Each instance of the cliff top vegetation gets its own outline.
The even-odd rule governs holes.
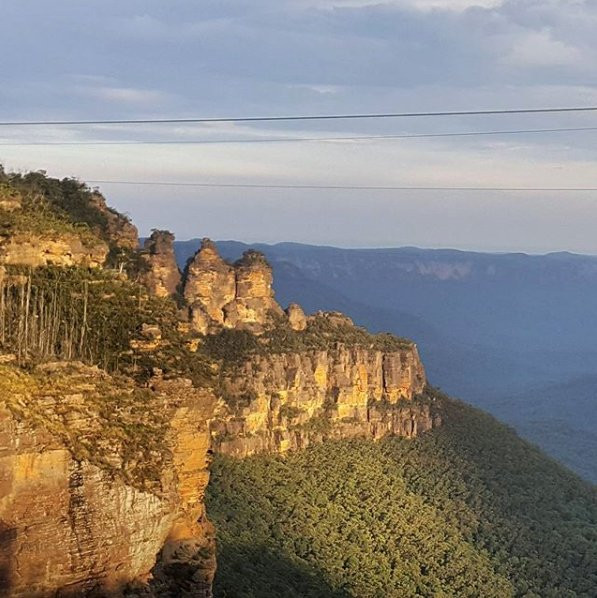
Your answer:
[[[226,365],[238,364],[254,355],[289,353],[300,353],[309,351],[332,350],[340,345],[343,346],[389,352],[411,349],[415,345],[412,341],[386,333],[372,334],[365,329],[349,323],[336,323],[324,314],[316,314],[308,319],[306,329],[302,331],[293,330],[286,319],[282,317],[272,317],[273,325],[261,335],[257,336],[246,330],[224,329],[217,333],[206,335],[202,345],[202,351],[213,358],[222,361]]]
[[[168,411],[162,397],[148,389],[135,386],[132,380],[121,376],[110,376],[101,370],[75,362],[51,363],[27,370],[10,365],[0,365],[0,401],[18,421],[31,428],[33,434],[43,431],[50,435],[50,442],[56,442],[68,449],[76,460],[85,460],[143,490],[160,491],[164,463],[171,457],[166,441]]]
[[[5,236],[18,233],[29,233],[46,237],[54,237],[67,234],[75,234],[88,244],[101,240],[107,243],[110,247],[125,246],[129,249],[135,248],[138,242],[136,229],[131,223],[128,217],[107,206],[104,198],[98,191],[91,189],[84,183],[74,178],[59,179],[50,177],[43,171],[23,173],[7,173],[0,164],[0,198],[4,197],[19,198],[21,208],[8,210],[0,209],[0,234]]]

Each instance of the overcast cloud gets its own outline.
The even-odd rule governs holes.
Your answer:
[[[597,2],[586,0],[400,0],[375,2],[363,0],[118,0],[53,0],[4,0],[0,31],[0,120],[73,119],[306,114],[597,105]],[[567,127],[597,127],[597,114],[546,115],[248,125],[207,125],[28,129],[15,127],[0,129],[0,160],[11,169],[44,169],[56,176],[74,175],[86,180],[126,180],[285,184],[466,186],[597,186],[597,131],[501,136],[285,143],[245,143],[250,140],[288,136],[301,138]],[[597,209],[597,194],[429,192],[203,189],[101,185],[113,206],[131,214],[143,234],[153,227],[170,227],[180,239],[201,236],[271,242],[284,240],[362,246],[411,244],[501,250],[518,249],[536,251],[564,249],[597,253],[597,237],[593,232]],[[142,140],[238,140],[244,142],[173,145],[14,146],[14,142]]]

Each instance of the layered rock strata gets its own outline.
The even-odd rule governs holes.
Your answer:
[[[52,265],[66,267],[74,266],[93,267],[100,267],[105,261],[109,249],[106,244],[98,240],[93,243],[84,243],[77,235],[65,234],[53,239],[27,234],[16,234],[4,243],[0,242],[0,264],[7,265],[18,265],[30,267],[38,267]]]
[[[8,366],[1,366],[0,406],[0,595],[13,597],[82,596],[91,593],[104,597],[135,587],[146,596],[164,596],[166,589],[176,590],[172,595],[205,598],[211,596],[211,582],[215,568],[213,531],[204,514],[203,494],[208,481],[209,443],[206,421],[211,411],[212,396],[192,388],[189,382],[154,380],[150,391],[138,391],[120,379],[117,383],[101,371],[76,364],[60,364],[33,377]]]
[[[190,321],[194,330],[202,334],[215,331],[221,328],[244,328],[256,333],[262,332],[272,317],[281,316],[285,313],[275,300],[272,285],[272,269],[261,253],[253,251],[246,252],[233,266],[221,258],[214,243],[208,239],[204,239],[200,249],[190,261],[185,271],[184,296],[189,307]]]
[[[141,281],[151,293],[159,297],[175,295],[181,280],[181,274],[177,265],[174,249],[174,235],[167,231],[154,230],[149,238],[145,241],[142,255],[146,268],[141,277]]]
[[[223,399],[210,426],[214,444],[214,450],[239,457],[264,451],[277,452],[302,448],[315,441],[332,438],[361,436],[376,439],[389,435],[415,436],[440,424],[440,418],[435,416],[430,404],[416,400],[424,391],[426,383],[425,373],[415,346],[391,352],[339,345],[335,349],[297,353],[256,355],[223,377],[222,390]]]

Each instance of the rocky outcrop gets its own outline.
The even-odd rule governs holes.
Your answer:
[[[208,597],[215,568],[213,531],[204,514],[203,495],[208,479],[209,439],[205,422],[211,410],[212,396],[192,388],[190,382],[153,380],[150,389],[140,391],[124,380],[116,381],[99,370],[76,364],[58,364],[31,376],[9,366],[1,366],[0,402],[0,595],[12,597],[81,596],[93,591],[95,595],[111,595],[127,587],[142,592],[144,596],[164,596],[169,588],[177,596]]]
[[[440,419],[434,415],[430,404],[418,398],[424,393],[426,378],[416,347],[387,352],[365,348],[338,345],[335,349],[294,353],[256,355],[234,370],[223,375],[222,397],[216,417],[210,424],[215,450],[236,456],[244,456],[263,451],[278,452],[305,447],[312,442],[328,438],[361,436],[376,439],[392,434],[411,437],[440,424]]]
[[[236,293],[235,269],[221,258],[214,243],[208,239],[204,239],[199,250],[187,265],[184,278],[184,296],[189,306],[192,327],[198,332],[203,333],[207,331],[224,325],[224,307],[234,300]]]
[[[138,230],[126,216],[107,206],[106,201],[102,194],[98,192],[93,192],[90,196],[90,203],[101,215],[104,221],[104,225],[96,231],[112,246],[132,250],[137,249],[139,245]]]
[[[290,327],[296,331],[302,331],[306,329],[307,323],[307,318],[303,310],[299,305],[295,303],[291,303],[285,311],[288,318]]]
[[[274,298],[272,269],[262,253],[251,250],[244,253],[241,259],[234,264],[236,280],[236,292],[235,299],[224,307],[224,326],[232,328],[246,328],[256,332],[261,332],[268,324],[272,317],[282,316],[284,312]]]
[[[170,444],[172,452],[172,464],[177,480],[175,503],[176,507],[172,512],[172,521],[155,566],[152,571],[153,579],[150,587],[155,598],[168,595],[195,598],[211,598],[211,592],[216,566],[215,530],[207,517],[204,498],[209,479],[209,464],[211,452],[208,422],[213,413],[215,399],[209,392],[194,390],[187,380],[163,380],[157,377],[152,384],[153,390],[168,397],[177,397],[176,409],[170,420]]]
[[[73,266],[98,267],[104,264],[109,249],[106,244],[98,240],[92,243],[84,243],[81,238],[75,235],[65,234],[52,238],[27,234],[17,234],[0,243],[0,265],[19,265],[31,267],[38,267],[52,265],[67,267]]]
[[[440,423],[431,398],[425,396],[425,374],[414,345],[401,339],[370,335],[341,313],[319,313],[309,317],[294,303],[284,312],[274,298],[271,268],[261,253],[248,250],[234,265],[224,261],[208,238],[186,266],[182,290],[190,318],[182,320],[176,302],[156,301],[125,276],[141,281],[153,294],[167,299],[181,289],[171,233],[155,230],[139,256],[137,230],[124,216],[107,207],[102,195],[77,186],[80,193],[74,205],[65,196],[55,205],[42,201],[47,218],[37,217],[37,204],[0,194],[0,207],[6,217],[0,236],[0,281],[9,282],[2,300],[14,296],[17,310],[5,310],[7,322],[18,320],[13,346],[14,355],[0,355],[0,595],[12,598],[70,596],[170,596],[210,598],[215,566],[214,530],[207,519],[204,504],[211,448],[235,456],[298,449],[329,438],[362,437],[377,439],[392,434],[412,437]],[[121,259],[119,271],[105,277],[120,287],[109,292],[85,278],[84,293],[66,291],[68,297],[85,303],[82,311],[60,312],[61,297],[36,302],[35,279],[7,266],[102,266],[107,258],[111,268]],[[93,326],[93,297],[109,321],[102,315],[100,344],[116,343],[114,368],[143,382],[70,361],[36,365],[31,348],[42,336],[51,345],[68,344],[67,358],[101,359],[96,350],[85,351],[85,335]],[[134,333],[118,329],[125,317],[133,323]],[[40,308],[41,317],[30,311],[29,301]]]
[[[174,249],[174,235],[167,231],[154,230],[149,239],[145,240],[142,256],[146,269],[141,276],[141,283],[145,285],[151,293],[159,297],[174,296],[180,283],[181,275],[177,265]]]
[[[191,324],[194,330],[200,333],[212,332],[222,328],[244,328],[258,333],[263,331],[272,315],[283,316],[283,311],[275,300],[272,285],[272,270],[261,253],[249,250],[233,265],[227,263],[220,256],[214,243],[208,239],[204,239],[200,249],[190,261],[185,271],[184,296],[189,306]]]

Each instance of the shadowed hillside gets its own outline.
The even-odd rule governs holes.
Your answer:
[[[262,456],[241,460],[219,457],[214,461],[208,495],[208,509],[218,531],[218,567],[214,592],[219,597],[348,596],[362,597],[463,596],[551,598],[595,596],[596,590],[597,495],[594,489],[519,438],[511,430],[480,411],[443,397],[444,425],[413,440],[390,438],[377,443],[345,440],[314,447],[287,457]],[[324,582],[314,588],[315,578]]]

